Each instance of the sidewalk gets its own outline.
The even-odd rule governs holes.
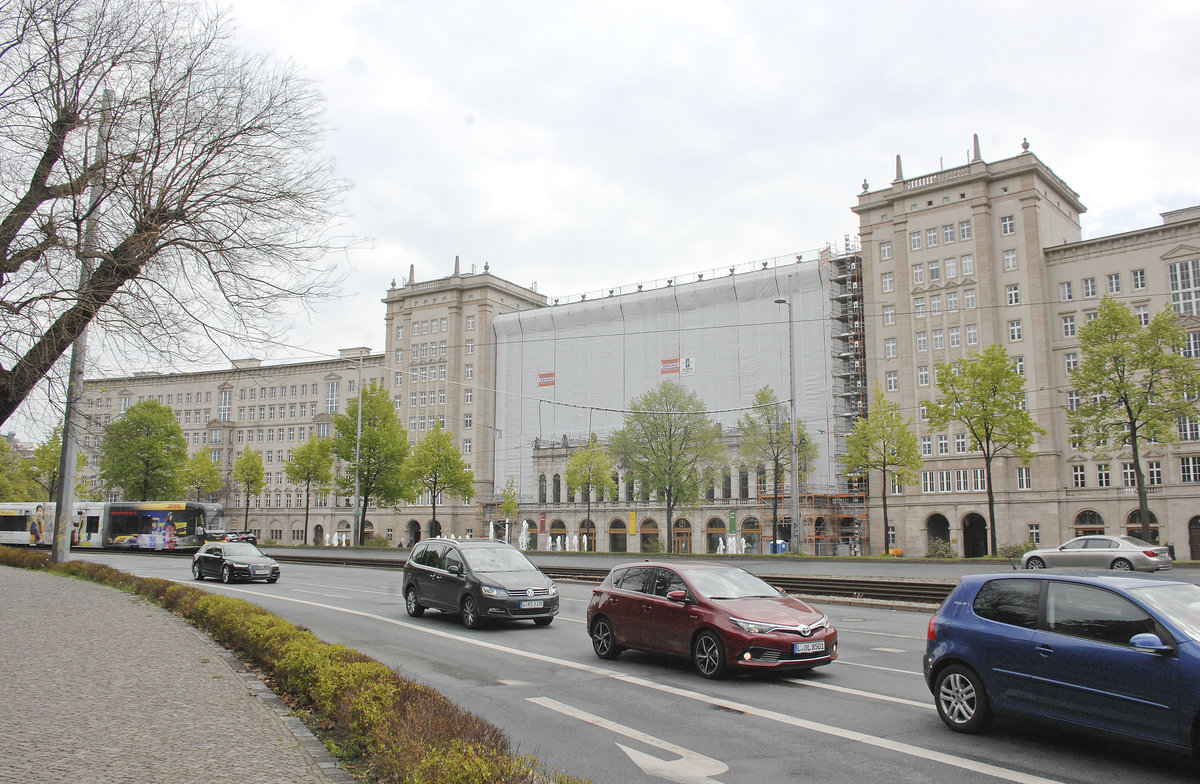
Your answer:
[[[289,717],[283,703],[233,656],[178,617],[139,598],[97,584],[49,574],[0,566],[0,657],[6,671],[0,683],[0,738],[4,738],[0,764],[0,781],[147,784],[244,784],[251,781],[339,784],[353,781],[297,718]]]

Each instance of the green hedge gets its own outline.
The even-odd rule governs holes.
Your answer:
[[[168,580],[137,577],[105,565],[82,561],[52,564],[46,551],[0,546],[0,565],[42,570],[98,582],[147,598],[189,621],[258,669],[288,704],[305,712],[332,752],[373,780],[387,784],[590,784],[585,780],[543,770],[535,757],[515,755],[500,728],[460,708],[429,687],[404,679],[386,666],[348,647],[321,642],[316,636],[244,600],[216,594]]]

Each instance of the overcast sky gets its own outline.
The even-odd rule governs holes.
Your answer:
[[[382,297],[393,278],[401,284],[414,264],[418,281],[449,275],[458,255],[465,271],[484,269],[555,298],[811,250],[857,232],[852,206],[865,178],[875,190],[891,182],[898,153],[908,177],[964,164],[978,132],[985,161],[1017,155],[1022,141],[1082,196],[1085,238],[1157,224],[1162,211],[1200,204],[1200,80],[1194,76],[1200,5],[1194,2],[833,3],[688,0],[684,2],[487,2],[384,0],[222,0],[245,47],[293,60],[328,99],[328,151],[353,189],[346,200],[347,230],[367,241],[344,260],[350,271],[343,300],[296,324],[291,348],[278,348],[275,358],[306,357],[356,345],[384,348]]]
[[[552,297],[567,297],[841,244],[857,230],[853,206],[865,178],[874,190],[891,182],[898,153],[908,177],[966,163],[975,132],[988,162],[1017,155],[1022,141],[1082,196],[1085,238],[1158,224],[1163,211],[1200,204],[1200,81],[1195,74],[1200,2],[1176,2],[768,2],[757,0],[654,2],[335,0],[220,0],[244,48],[291,60],[328,98],[327,151],[349,183],[344,230],[363,239],[360,247],[337,260],[348,272],[342,299],[297,322],[286,345],[257,351],[264,360],[295,361],[331,355],[348,346],[384,347],[382,295],[414,265],[418,281],[450,275],[457,255],[464,271],[484,269]]]

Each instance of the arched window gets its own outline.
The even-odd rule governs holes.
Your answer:
[[[538,485],[538,497],[539,503],[547,503],[547,479],[544,474],[539,476]]]
[[[554,503],[561,503],[561,479],[559,474],[554,474],[552,481],[552,495]]]

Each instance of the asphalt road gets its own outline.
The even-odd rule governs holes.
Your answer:
[[[594,657],[583,622],[591,585],[561,583],[562,613],[549,628],[520,622],[468,632],[455,617],[431,611],[418,620],[404,614],[399,571],[286,564],[280,583],[226,586],[208,581],[197,585],[246,599],[309,629],[326,641],[343,643],[394,667],[407,677],[431,685],[462,706],[503,727],[519,751],[537,755],[547,766],[598,782],[749,784],[819,781],[870,782],[885,780],[954,784],[966,780],[1092,784],[1101,780],[1194,781],[1190,759],[1002,720],[986,735],[971,737],[952,733],[940,723],[920,673],[929,613],[834,605],[823,606],[840,629],[839,662],[798,677],[743,677],[714,682],[699,678],[687,663],[628,651],[612,663]],[[105,562],[131,573],[191,582],[188,561],[179,557],[89,553],[78,556]]]

